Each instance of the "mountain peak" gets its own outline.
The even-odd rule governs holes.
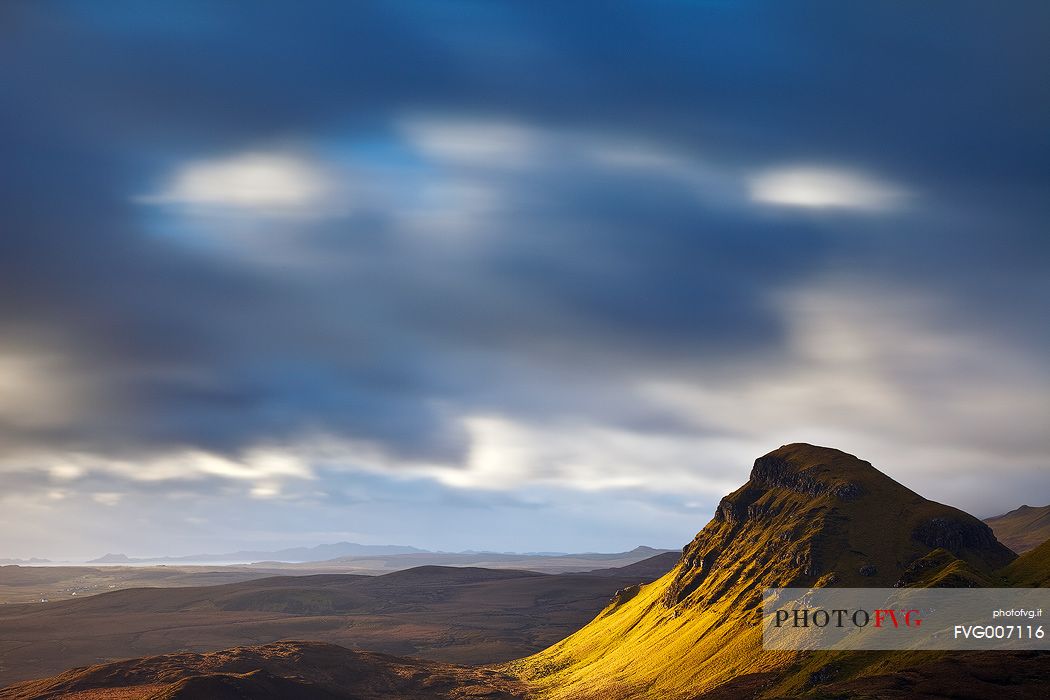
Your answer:
[[[832,448],[796,443],[780,447],[756,460],[747,483],[721,500],[711,521],[683,551],[681,563],[663,599],[666,605],[710,603],[725,596],[750,591],[749,605],[756,604],[755,591],[768,587],[826,585],[871,587],[905,585],[930,578],[931,571],[952,572],[941,584],[972,582],[982,574],[1007,564],[1015,556],[998,542],[987,525],[960,510],[924,499],[858,457]],[[936,549],[945,553],[925,560]],[[740,586],[742,580],[751,580],[751,586]]]
[[[133,560],[124,553],[108,553],[103,556],[88,561],[87,564],[106,563],[112,564],[119,563],[131,563]]]
[[[854,500],[865,493],[864,483],[880,479],[890,480],[869,463],[840,450],[803,443],[795,443],[780,447],[755,461],[750,477],[751,482],[758,485],[783,488],[813,496],[829,493],[844,501]]]

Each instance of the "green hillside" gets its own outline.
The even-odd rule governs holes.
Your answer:
[[[1038,587],[1050,587],[1050,539],[1040,546],[1020,556],[1003,570],[1003,574],[1010,585],[1015,586]]]

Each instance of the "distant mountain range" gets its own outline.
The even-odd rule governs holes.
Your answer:
[[[87,564],[133,564],[156,563],[206,563],[210,562],[225,563],[248,563],[265,560],[296,563],[301,562],[321,561],[340,557],[357,556],[380,556],[427,552],[416,547],[395,545],[367,545],[349,542],[340,542],[332,544],[323,544],[311,547],[296,547],[273,551],[258,551],[246,550],[216,554],[198,554],[182,556],[144,557],[129,557],[124,554],[107,554],[94,560],[88,560]]]
[[[1034,549],[1043,543],[1050,539],[1050,505],[1039,507],[1032,507],[1025,504],[1016,509],[1001,515],[985,519],[985,523],[989,525],[996,534],[997,539],[1014,551],[1020,554]]]
[[[21,566],[29,566],[53,563],[50,561],[52,560],[34,557],[27,559],[22,559],[14,558],[16,559],[0,558],[0,566],[16,565]]]
[[[588,572],[592,570],[626,566],[669,551],[679,554],[679,550],[666,550],[640,546],[626,552],[607,553],[547,554],[524,554],[493,552],[463,552],[459,553],[421,552],[383,556],[378,555],[341,557],[325,561],[278,567],[291,570],[307,568],[320,571],[370,573],[382,573],[420,566],[462,566],[496,569],[521,569],[546,573]],[[275,566],[276,562],[260,562],[260,565]]]
[[[228,564],[241,563],[282,570],[363,573],[385,573],[420,566],[468,566],[501,569],[519,568],[550,573],[584,572],[594,569],[625,566],[671,550],[640,546],[627,552],[607,553],[568,553],[434,552],[409,546],[387,545],[370,545],[343,542],[312,547],[300,547],[274,551],[242,551],[229,553],[172,557],[129,557],[124,554],[109,554],[86,563],[115,565],[170,564],[180,565],[218,563]]]

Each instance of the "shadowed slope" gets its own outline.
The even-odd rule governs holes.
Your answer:
[[[184,651],[201,651],[294,638],[331,642],[347,647],[456,663],[490,663],[519,658],[542,649],[580,628],[605,606],[616,591],[631,584],[651,581],[672,567],[668,564],[654,569],[553,575],[522,571],[440,567],[421,567],[380,576],[326,575],[270,578],[221,586],[169,589],[132,589],[43,605],[0,606],[0,686],[34,677],[48,676],[74,665],[97,664],[116,659]]]
[[[635,578],[641,583],[646,583],[658,579],[676,566],[680,556],[680,552],[666,552],[627,566],[610,569],[597,569],[585,573],[596,576],[627,578]]]
[[[1008,652],[990,652],[958,654],[907,666],[889,673],[875,673],[854,679],[823,684],[800,695],[765,695],[777,683],[777,674],[751,674],[740,677],[702,696],[702,700],[739,700],[761,696],[773,700],[784,700],[801,697],[816,700],[944,700],[948,698],[959,700],[1046,700],[1046,688],[1050,686],[1050,652]]]
[[[759,619],[763,587],[808,586],[978,585],[993,581],[994,572],[1016,556],[997,541],[987,526],[962,511],[924,499],[858,458],[833,449],[794,443],[756,460],[749,482],[721,501],[713,520],[687,545],[676,568],[657,582],[624,590],[595,620],[574,635],[535,656],[506,666],[553,697],[692,697],[742,674],[783,670],[797,659],[793,652],[762,652]]]
[[[52,678],[22,683],[0,691],[0,700],[46,699],[73,696],[80,700],[105,700],[112,697],[124,700],[195,700],[233,698],[373,699],[384,698],[419,698],[450,699],[469,698],[510,699],[523,697],[523,686],[498,672],[350,650],[331,644],[286,641],[261,646],[241,647],[205,654],[182,653],[119,662],[71,670]]]

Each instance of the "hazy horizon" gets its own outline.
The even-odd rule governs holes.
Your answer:
[[[319,543],[294,545],[263,549],[207,552],[203,551],[172,554],[157,552],[107,552],[98,555],[63,559],[52,559],[45,557],[0,559],[0,563],[7,561],[47,560],[45,564],[89,563],[100,566],[150,566],[154,562],[186,559],[185,565],[203,564],[213,566],[259,563],[252,560],[234,559],[215,561],[211,557],[242,552],[253,552],[270,554],[289,549],[311,549],[326,545],[351,544],[363,545],[367,543],[325,542]],[[393,554],[336,555],[360,557],[389,557],[401,554],[439,555],[454,554],[490,554],[524,556],[572,556],[582,554],[617,554],[645,547],[660,551],[666,550],[677,551],[682,547],[652,547],[642,544],[613,552],[582,551],[576,552],[547,550],[527,551],[497,550],[430,550],[403,543],[375,543],[365,546],[385,546],[414,548],[418,551]],[[104,562],[91,561],[112,556],[124,556],[133,561],[125,562],[112,561]],[[303,562],[278,560],[277,563],[311,563],[323,561],[325,559],[311,559]],[[189,559],[194,556],[202,556],[200,560]]]
[[[49,564],[85,563],[109,555],[124,555],[132,559],[145,559],[149,560],[174,559],[197,555],[212,556],[243,551],[261,551],[268,552],[297,548],[311,548],[326,545],[348,543],[376,546],[398,546],[419,548],[423,553],[451,554],[468,552],[531,555],[548,555],[627,552],[639,547],[649,547],[659,550],[679,550],[693,539],[692,534],[680,543],[658,544],[643,542],[602,549],[571,549],[543,548],[527,550],[463,547],[457,549],[441,547],[424,547],[413,542],[393,541],[374,541],[366,535],[359,535],[358,539],[318,540],[305,541],[297,540],[251,540],[242,546],[216,547],[209,549],[188,549],[184,551],[172,551],[155,548],[132,551],[102,548],[92,553],[85,552],[58,556],[48,556],[41,554],[30,554],[0,558],[12,560],[47,559]],[[236,565],[252,562],[236,560],[218,562],[203,560],[180,562],[186,565],[204,564],[209,566]],[[1043,504],[1032,501],[1018,504],[1005,511],[990,513],[970,513],[982,519],[1000,515],[1023,505],[1038,507]],[[150,561],[125,563],[97,563],[92,565],[105,566],[151,566]],[[700,530],[714,514],[714,505],[711,510],[697,525],[695,529]],[[230,543],[239,541],[231,538]]]
[[[983,517],[1050,502],[1050,240],[1047,236],[1050,84],[1045,78],[1047,5],[856,3],[644,3],[316,3],[309,12],[296,4],[68,2],[0,6],[0,231],[0,558],[86,559],[112,553],[178,555],[333,543],[406,544],[430,550],[618,552],[638,546],[680,549],[708,522],[720,498],[746,481],[754,459],[789,442],[824,444],[858,456],[921,495]]]

